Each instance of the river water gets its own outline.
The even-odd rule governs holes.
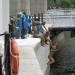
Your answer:
[[[55,63],[51,65],[50,70],[50,75],[73,75],[71,74],[75,75],[72,73],[75,73],[75,37],[72,38],[64,39],[64,42],[60,48],[60,50],[56,53],[54,54],[55,62]],[[67,34],[68,34],[68,33],[67,32]],[[61,42],[62,44],[62,41]]]

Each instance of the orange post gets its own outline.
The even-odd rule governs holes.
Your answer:
[[[13,39],[11,39],[10,43],[11,41],[10,45],[11,43],[10,47],[11,45],[10,56],[11,68],[12,74],[14,75],[18,75],[19,65],[19,53],[16,41],[13,37]]]

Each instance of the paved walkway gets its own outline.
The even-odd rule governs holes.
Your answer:
[[[40,44],[40,40],[38,38],[34,39],[30,39],[22,40],[17,40],[18,45],[19,49],[20,57],[20,64],[19,71],[19,75],[45,75],[46,72],[46,75],[48,75],[49,72],[47,70],[48,64],[47,66],[48,58],[49,50],[49,46],[47,45],[44,47],[43,48]]]

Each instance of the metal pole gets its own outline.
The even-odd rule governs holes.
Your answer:
[[[27,33],[24,28],[24,18],[22,16],[21,20],[22,18],[22,26],[21,35],[21,39],[24,39],[24,37]]]
[[[0,75],[2,75],[2,55],[0,53]]]
[[[6,74],[4,75],[11,75],[11,71],[10,62],[10,34],[9,33],[5,33],[5,36],[4,41],[5,39],[4,48],[5,46],[4,51],[4,56],[5,54],[4,58],[4,62],[5,72]]]

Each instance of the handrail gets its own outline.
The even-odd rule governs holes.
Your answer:
[[[2,36],[8,34],[7,32],[3,32],[5,33],[1,33],[0,36]]]
[[[6,34],[4,33],[2,34],[0,34],[0,36],[2,36]]]

